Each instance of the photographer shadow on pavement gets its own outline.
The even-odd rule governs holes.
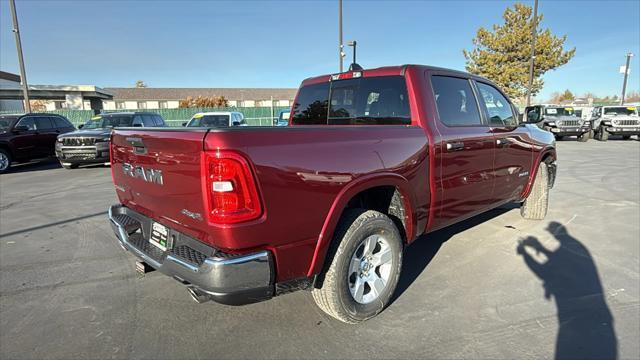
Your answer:
[[[549,250],[534,237],[528,237],[518,243],[517,251],[530,269],[543,283],[545,298],[555,297],[559,327],[556,341],[555,358],[560,359],[576,358],[611,359],[617,358],[617,344],[612,315],[607,305],[596,266],[587,248],[568,233],[566,227],[556,222],[551,222],[547,229],[558,241],[560,245],[556,250]],[[547,261],[540,262],[535,259],[541,255],[545,256]],[[533,251],[538,255],[534,258]]]

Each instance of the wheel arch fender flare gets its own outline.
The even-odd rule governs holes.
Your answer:
[[[526,199],[531,191],[533,184],[535,180],[540,163],[544,161],[547,162],[555,162],[557,158],[556,149],[552,146],[548,146],[541,150],[536,157],[531,170],[530,173],[529,179],[526,185],[522,194],[522,200]]]
[[[405,222],[406,240],[409,241],[415,236],[416,230],[416,218],[414,214],[416,200],[407,179],[395,173],[377,173],[363,176],[347,184],[338,194],[334,200],[326,217],[320,234],[319,234],[314,253],[308,272],[308,276],[313,276],[321,272],[323,268],[328,250],[331,244],[334,232],[342,215],[350,200],[360,193],[369,189],[382,186],[394,186],[400,194],[402,198],[405,211]]]

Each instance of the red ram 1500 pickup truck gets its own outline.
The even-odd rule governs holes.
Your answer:
[[[373,317],[383,309],[394,292],[402,268],[403,250],[421,235],[448,226],[508,202],[522,203],[521,212],[525,218],[542,219],[546,214],[549,192],[554,182],[556,153],[553,135],[531,124],[538,120],[534,111],[519,122],[517,109],[497,86],[483,78],[457,71],[418,65],[407,65],[348,72],[304,79],[293,104],[289,127],[187,128],[130,128],[113,130],[111,145],[112,176],[120,203],[111,207],[108,216],[121,245],[140,259],[139,269],[155,269],[185,284],[195,301],[213,300],[231,305],[254,302],[299,289],[309,289],[318,306],[328,314],[344,322],[355,323]]]

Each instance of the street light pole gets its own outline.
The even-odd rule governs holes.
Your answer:
[[[18,23],[15,4],[15,0],[9,0],[12,15],[13,25],[12,31],[14,32],[18,58],[20,69],[25,111],[30,114],[31,109],[30,102],[28,92],[28,86],[25,67],[24,65],[23,54]]]
[[[629,71],[630,60],[633,55],[632,53],[627,53],[626,56],[626,64],[624,70],[624,76],[622,92],[620,105],[624,105],[625,98],[626,92],[626,88]]]
[[[532,30],[532,42],[529,71],[529,82],[527,92],[527,97],[526,106],[530,106],[532,88],[533,84],[534,70],[535,48],[537,33],[537,18],[538,4],[538,0],[535,0],[534,5],[533,23]]]
[[[344,55],[343,42],[343,12],[342,14],[343,7],[342,0],[339,0],[339,70],[341,74],[343,71],[343,59]]]

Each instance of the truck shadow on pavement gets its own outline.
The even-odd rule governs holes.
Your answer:
[[[421,274],[431,261],[444,243],[457,234],[465,231],[486,222],[511,210],[520,206],[519,205],[506,205],[488,211],[456,224],[422,236],[409,245],[410,251],[405,251],[403,259],[403,265],[401,275],[395,292],[391,300],[389,305],[396,301],[411,285]]]
[[[547,300],[555,299],[559,326],[555,350],[555,359],[580,358],[617,359],[617,344],[612,315],[606,303],[597,269],[588,249],[575,238],[569,234],[565,226],[557,222],[551,222],[546,230],[558,240],[560,246],[554,250],[548,250],[537,238],[530,236],[520,241],[516,250],[529,268],[543,283],[544,295]],[[546,258],[542,263],[538,258]]]

